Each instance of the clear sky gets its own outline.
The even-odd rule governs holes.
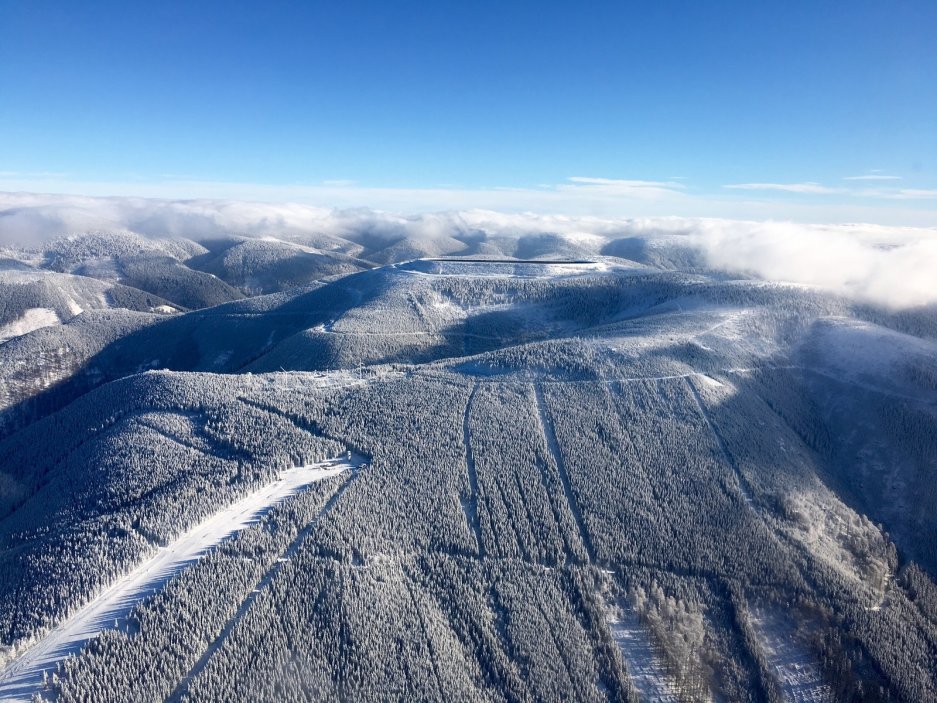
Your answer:
[[[622,213],[756,215],[822,220],[910,221],[927,225],[937,209],[937,2],[891,0],[567,2],[410,1],[374,2],[174,2],[0,0],[0,190],[321,201],[325,204],[437,209],[464,207],[616,209]]]

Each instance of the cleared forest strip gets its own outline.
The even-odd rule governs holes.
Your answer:
[[[622,655],[629,678],[641,701],[647,701],[657,703],[678,703],[681,699],[676,682],[667,674],[662,655],[649,630],[640,622],[640,618],[631,608],[616,602],[605,602],[605,621],[612,639]]]
[[[477,473],[471,441],[470,420],[470,415],[475,396],[479,385],[475,383],[466,404],[463,416],[463,440],[465,451],[466,465],[471,491],[470,499],[462,501],[462,506],[469,524],[475,535],[479,556],[484,558],[485,554],[478,512],[478,498],[479,494]]]
[[[724,459],[732,469],[736,477],[741,495],[744,501],[749,507],[753,506],[752,494],[747,480],[743,475],[736,462],[729,452],[724,440],[712,421],[696,387],[691,379],[687,377],[686,382],[700,414],[705,421]]]
[[[210,644],[190,670],[180,681],[173,693],[166,699],[166,703],[176,703],[182,699],[190,681],[199,675],[215,652],[221,647],[231,631],[248,611],[256,598],[272,581],[287,562],[295,555],[311,532],[328,513],[359,474],[358,469],[352,468],[352,473],[336,490],[313,520],[302,529],[279,557],[255,585],[232,617],[224,626],[219,634]]]
[[[556,463],[567,504],[577,526],[581,541],[591,562],[596,563],[594,547],[586,529],[583,520],[578,504],[573,493],[567,469],[560,450],[551,418],[545,404],[540,383],[534,383],[534,389],[541,428],[546,439],[548,448]]]
[[[126,615],[139,603],[162,586],[173,576],[221,542],[257,521],[266,511],[287,497],[301,491],[310,484],[341,473],[357,465],[363,459],[354,456],[350,459],[335,459],[283,471],[278,479],[250,494],[197,525],[123,576],[24,652],[0,673],[0,701],[27,701],[41,687],[43,672],[51,673],[57,663],[70,654],[76,654],[88,641]]]
[[[806,645],[799,640],[785,613],[767,611],[756,608],[751,611],[751,624],[758,638],[772,675],[775,676],[785,701],[793,703],[827,703],[833,700],[831,688],[824,682],[819,666]]]

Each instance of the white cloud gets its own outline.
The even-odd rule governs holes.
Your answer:
[[[863,175],[843,177],[845,178],[842,180],[855,181],[890,181],[903,180],[900,176],[887,175],[873,172],[873,173]]]
[[[281,203],[290,202],[330,208],[368,208],[414,214],[429,211],[483,209],[512,212],[558,213],[607,217],[650,217],[673,216],[745,219],[781,219],[805,222],[875,222],[900,225],[927,226],[937,221],[937,191],[918,188],[873,187],[870,180],[865,188],[834,188],[815,182],[793,183],[735,183],[713,192],[687,186],[686,180],[674,176],[663,180],[623,179],[577,175],[558,183],[539,184],[528,187],[467,187],[448,185],[414,188],[369,187],[348,179],[332,179],[318,183],[268,184],[209,181],[178,175],[147,182],[132,178],[110,182],[77,181],[67,174],[8,172],[0,172],[0,191],[58,193],[63,195],[144,197],[168,200],[215,200]],[[27,229],[38,225],[22,222]],[[867,175],[882,175],[874,170]]]
[[[681,190],[686,187],[682,184],[670,181],[629,180],[576,176],[568,178],[569,183],[559,185],[554,188],[560,192],[575,193],[586,195],[599,195],[605,197],[630,197],[644,199],[652,199],[670,196],[682,196]]]
[[[547,184],[541,187],[485,187],[473,188],[453,186],[402,188],[364,186],[343,180],[312,184],[257,184],[168,179],[146,184],[138,182],[76,182],[51,178],[5,178],[0,173],[0,191],[48,192],[77,196],[90,195],[135,197],[140,195],[167,200],[196,199],[309,203],[337,208],[366,207],[413,213],[441,210],[481,208],[518,211],[563,212],[610,215],[636,214],[641,215],[675,211],[684,214],[683,208],[691,207],[681,190],[683,185],[671,182],[577,177],[560,184]],[[699,201],[700,207],[709,208],[708,201]]]
[[[937,303],[937,287],[934,283],[937,266],[937,229],[892,228],[869,225],[803,225],[779,222],[756,223],[752,222],[701,221],[694,226],[690,239],[705,252],[712,266],[734,272],[749,272],[767,280],[785,281],[818,286],[855,298],[896,307],[904,307]]]
[[[776,183],[753,183],[733,184],[722,186],[727,189],[757,191],[778,191],[801,194],[829,195],[837,194],[846,196],[850,198],[872,200],[937,200],[937,189],[882,187],[874,188],[870,187],[860,188],[835,188],[812,182],[786,184]],[[901,180],[900,177],[879,175],[847,177],[843,180],[862,181],[886,181]]]
[[[751,183],[733,184],[722,186],[725,188],[739,190],[770,191],[779,191],[802,194],[835,194],[845,192],[844,189],[828,187],[814,182],[805,182],[801,183]]]
[[[937,199],[937,189],[897,189],[880,196],[883,197],[890,197],[896,199],[918,199],[933,200]]]
[[[798,224],[791,222],[685,217],[630,217],[591,215],[586,213],[542,214],[531,212],[504,212],[470,207],[431,213],[404,214],[363,209],[335,209],[302,204],[268,203],[207,199],[191,200],[0,193],[0,244],[33,243],[63,234],[94,230],[129,230],[150,236],[177,236],[198,239],[230,233],[252,236],[276,235],[296,238],[324,234],[341,237],[360,232],[390,240],[401,237],[431,237],[470,233],[479,236],[519,236],[553,233],[600,250],[605,242],[622,237],[641,237],[667,246],[692,247],[704,253],[710,265],[729,272],[822,287],[850,297],[898,307],[937,303],[937,286],[933,285],[937,268],[937,229],[853,224]],[[575,188],[593,187],[583,182]]]
[[[4,170],[0,172],[0,179],[30,178],[31,179],[58,179],[67,178],[69,174],[61,172],[50,172],[46,171],[30,172]]]

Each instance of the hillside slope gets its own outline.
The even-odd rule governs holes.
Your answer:
[[[9,661],[192,526],[279,479],[280,472],[351,452],[362,457],[358,470],[328,479],[286,500],[171,578],[59,668],[53,681],[26,691],[60,701],[365,700],[937,700],[937,521],[930,510],[937,467],[937,343],[921,333],[930,312],[898,315],[804,288],[688,273],[582,253],[565,262],[421,260],[356,272],[309,288],[238,301],[141,325],[105,344],[68,379],[7,411],[23,421],[0,442],[0,635]]]

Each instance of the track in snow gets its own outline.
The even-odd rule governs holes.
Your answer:
[[[33,693],[40,691],[44,671],[52,673],[57,663],[69,655],[78,653],[87,642],[125,616],[140,602],[163,586],[169,579],[235,533],[258,521],[269,509],[287,497],[298,493],[314,482],[339,474],[364,460],[353,455],[350,459],[340,458],[283,471],[277,480],[246,496],[202,522],[123,576],[32,646],[0,672],[0,701],[29,701]]]
[[[191,681],[201,673],[214,654],[224,643],[230,633],[248,611],[258,595],[263,592],[280,571],[284,564],[289,562],[299,550],[307,537],[328,513],[359,474],[357,469],[352,469],[352,473],[335,491],[312,521],[302,528],[286,549],[254,586],[234,614],[224,626],[219,634],[210,644],[190,670],[181,680],[171,695],[166,699],[167,703],[178,703],[186,692]]]
[[[478,503],[479,493],[477,476],[471,440],[470,421],[470,413],[479,386],[477,382],[473,387],[464,409],[463,422],[463,441],[466,457],[466,466],[471,492],[471,497],[462,500],[462,506],[467,522],[475,537],[479,556],[484,557],[484,544],[479,519],[479,507]]]
[[[535,395],[538,415],[547,446],[552,455],[557,466],[566,501],[579,533],[581,541],[590,561],[594,563],[597,561],[593,543],[584,523],[578,503],[574,495],[566,465],[560,449],[552,419],[547,408],[540,383],[533,383],[533,387]]]

